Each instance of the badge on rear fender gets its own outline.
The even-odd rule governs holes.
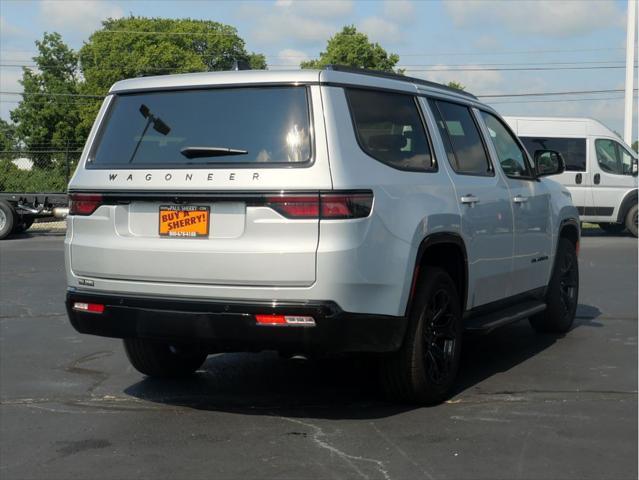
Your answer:
[[[202,238],[209,236],[209,226],[210,208],[206,206],[180,205],[163,205],[159,207],[159,236],[164,237]]]

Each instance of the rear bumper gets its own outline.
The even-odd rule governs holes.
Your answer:
[[[103,294],[72,289],[67,290],[66,304],[68,316],[74,328],[81,333],[118,338],[141,338],[178,343],[196,343],[204,345],[212,351],[238,351],[283,350],[299,353],[376,352],[387,352],[396,350],[401,346],[407,322],[405,317],[344,313],[335,302],[323,301],[294,302],[260,301],[231,302],[176,298]],[[312,316],[317,324],[313,327],[299,326],[269,326],[257,325],[255,314],[279,314]],[[106,306],[102,314],[73,310],[74,302],[97,303]]]

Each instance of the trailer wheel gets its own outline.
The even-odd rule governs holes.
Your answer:
[[[16,222],[16,215],[14,210],[12,206],[8,203],[4,201],[0,201],[0,240],[5,238],[12,233],[14,226]]]

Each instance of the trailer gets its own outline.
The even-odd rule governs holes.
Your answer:
[[[66,149],[46,148],[35,150],[26,148],[0,151],[0,240],[27,231],[37,219],[64,219],[68,212],[68,197],[66,193],[68,181],[79,160],[82,151],[79,144],[69,144]]]
[[[52,218],[65,219],[68,213],[68,196],[64,193],[8,193],[0,192],[0,241],[12,234],[23,233],[29,229],[36,219],[43,218]]]

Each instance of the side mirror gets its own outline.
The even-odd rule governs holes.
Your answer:
[[[536,150],[534,154],[534,160],[537,176],[545,176],[554,175],[562,173],[566,170],[565,162],[561,153],[553,150]]]
[[[637,176],[638,174],[638,160],[635,158],[632,159],[632,164],[631,173],[633,176]]]

